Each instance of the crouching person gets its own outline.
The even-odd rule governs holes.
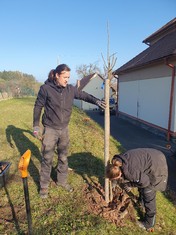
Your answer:
[[[142,221],[138,221],[138,226],[151,232],[155,224],[156,208],[156,191],[165,191],[167,185],[168,175],[168,169],[166,160],[165,156],[162,152],[155,149],[147,148],[140,148],[136,149],[133,149],[119,155],[115,155],[112,159],[112,163],[107,166],[106,175],[111,180],[115,180],[123,178],[124,182],[124,187],[129,191],[131,187],[137,187],[140,193],[140,197],[142,197],[143,202],[145,210],[145,219]]]

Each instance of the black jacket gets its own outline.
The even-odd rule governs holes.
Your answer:
[[[140,188],[144,188],[149,186],[153,186],[156,190],[163,191],[166,189],[167,182],[168,176],[168,169],[165,156],[163,153],[155,149],[147,148],[140,148],[136,149],[130,150],[121,155],[116,155],[115,158],[123,163],[121,169],[125,179],[129,180],[135,186]]]
[[[87,93],[82,91],[78,91],[78,89],[72,85],[67,85],[65,88],[57,86],[55,82],[48,80],[47,80],[44,85],[41,86],[34,106],[33,121],[33,126],[39,126],[40,118],[43,106],[44,108],[44,112],[42,118],[42,122],[43,126],[47,126],[52,128],[59,129],[66,127],[69,123],[72,110],[72,107],[74,98],[77,99],[83,100],[90,103],[95,104],[98,99]]]

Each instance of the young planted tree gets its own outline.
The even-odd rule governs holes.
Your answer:
[[[113,75],[112,72],[114,67],[116,63],[117,57],[116,59],[115,54],[110,55],[109,52],[109,48],[110,44],[109,39],[109,29],[107,24],[108,37],[107,54],[107,63],[105,60],[103,56],[102,54],[102,56],[104,64],[105,74],[106,74],[105,83],[105,88],[104,93],[106,105],[105,114],[104,124],[105,128],[104,139],[104,153],[105,169],[106,169],[109,159],[109,149],[110,125],[110,119],[109,100],[110,88],[111,80],[113,79]],[[111,189],[109,179],[108,180],[105,176],[105,199],[107,203],[109,203],[111,195]]]

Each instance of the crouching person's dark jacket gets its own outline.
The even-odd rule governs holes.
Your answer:
[[[139,191],[139,197],[141,201],[145,208],[145,218],[143,222],[142,221],[143,225],[147,230],[153,227],[155,223],[156,207],[156,191],[163,191],[166,189],[168,177],[168,169],[166,160],[165,155],[161,152],[157,150],[148,148],[140,148],[136,149],[130,150],[120,155],[115,155],[114,158],[122,163],[121,169],[123,176],[125,180],[129,181],[128,185],[131,186],[138,187]]]
[[[135,186],[140,188],[144,188],[148,186],[153,186],[156,190],[160,191],[164,191],[166,189],[168,177],[168,169],[165,156],[162,152],[155,149],[145,148],[140,148],[136,149],[130,150],[118,156],[116,154],[115,158],[123,163],[121,169],[123,174],[125,178],[135,185]]]

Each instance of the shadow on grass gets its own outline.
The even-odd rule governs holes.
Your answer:
[[[12,212],[13,221],[7,221],[9,222],[13,222],[15,226],[16,230],[18,233],[19,234],[21,234],[21,232],[18,221],[15,211],[12,201],[9,194],[8,190],[6,186],[6,184],[4,184],[4,188],[6,193],[9,204]]]
[[[30,140],[25,134],[26,133],[30,133],[28,134],[32,135],[32,132],[31,131],[15,127],[16,126],[10,125],[6,128],[6,137],[9,144],[11,148],[13,148],[15,147],[13,143],[15,143],[17,149],[18,149],[20,155],[19,158],[20,161],[20,157],[29,149],[31,150],[32,156],[35,156],[40,162],[41,160],[41,154],[37,146],[32,142]],[[30,174],[38,188],[39,188],[39,172],[38,168],[35,165],[31,157],[29,165],[28,170]]]
[[[89,152],[80,152],[82,153],[77,153],[72,155],[68,157],[69,167],[73,169],[77,174],[81,175],[86,182],[90,185],[92,182],[92,184],[97,183],[95,182],[98,181],[93,179],[97,178],[99,183],[103,186],[104,184],[104,176],[105,168],[104,164],[102,160],[94,156]]]
[[[104,164],[102,160],[97,158],[94,156],[89,152],[84,152],[80,153],[77,153],[72,155],[68,157],[68,161],[69,169],[70,167],[73,171],[81,176],[89,186],[98,184],[99,182],[103,187],[104,183]],[[57,179],[57,163],[56,165],[52,167],[51,176],[52,181],[56,183]]]

